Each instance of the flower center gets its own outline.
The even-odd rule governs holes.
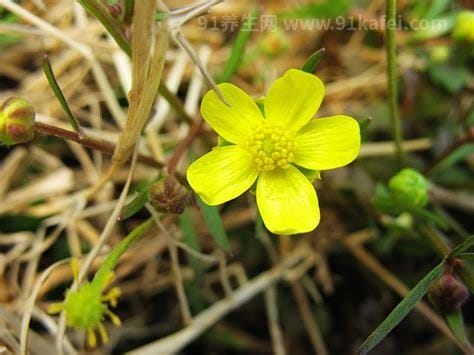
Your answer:
[[[285,169],[289,167],[295,160],[294,153],[293,135],[285,132],[283,128],[279,126],[275,126],[264,124],[256,129],[252,136],[248,141],[248,148],[253,157],[258,169],[261,171],[269,171],[279,167]]]

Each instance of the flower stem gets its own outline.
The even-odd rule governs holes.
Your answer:
[[[68,130],[52,125],[40,122],[35,122],[35,131],[40,134],[50,136],[66,139],[80,144],[85,147],[100,151],[105,154],[112,155],[115,149],[115,145],[86,136],[82,136],[77,132]],[[159,169],[163,168],[164,164],[156,160],[150,156],[140,154],[138,157],[138,161],[151,167]]]
[[[400,168],[404,165],[404,156],[402,148],[403,139],[400,115],[398,104],[397,64],[396,41],[396,32],[397,0],[387,0],[386,9],[386,40],[387,62],[388,89],[390,114],[392,126],[392,135],[393,133],[395,143],[397,160]]]
[[[105,285],[108,276],[113,270],[117,264],[119,259],[141,236],[152,228],[155,224],[153,218],[150,218],[141,224],[128,234],[125,238],[121,240],[119,244],[112,250],[96,273],[94,278],[92,284],[99,289],[103,289]]]

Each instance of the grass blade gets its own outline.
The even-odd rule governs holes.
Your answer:
[[[84,137],[84,133],[77,120],[73,114],[59,85],[57,81],[52,68],[51,63],[47,55],[45,55],[44,60],[43,69],[48,81],[51,88],[62,107],[66,114],[67,114],[68,120],[74,130],[79,133],[80,137]]]
[[[233,45],[232,51],[230,56],[222,73],[219,78],[218,82],[227,82],[231,80],[232,76],[238,68],[241,62],[245,52],[245,48],[248,41],[250,37],[252,32],[252,28],[258,18],[259,10],[254,10],[247,18],[243,24]]]
[[[448,255],[447,258],[454,257],[458,256],[459,254],[463,253],[473,245],[474,245],[474,235],[468,238],[463,242],[453,249],[452,250]]]
[[[366,354],[370,351],[382,341],[404,318],[423,297],[426,293],[431,283],[436,279],[440,277],[444,269],[443,263],[440,263],[423,278],[410,292],[395,308],[387,317],[364,342],[359,349],[359,354]]]

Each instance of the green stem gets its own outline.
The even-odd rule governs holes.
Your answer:
[[[154,226],[154,222],[153,218],[149,218],[149,219],[142,223],[129,234],[112,250],[96,273],[94,278],[91,284],[99,289],[103,289],[106,285],[105,284],[109,275],[113,270],[117,264],[118,260],[142,235],[148,231]]]
[[[392,126],[392,131],[394,138],[396,150],[396,155],[400,168],[404,166],[404,157],[402,147],[403,139],[400,115],[398,103],[397,65],[396,40],[396,35],[397,23],[396,19],[397,13],[397,0],[387,0],[386,11],[386,40],[387,62],[388,89],[390,114]]]

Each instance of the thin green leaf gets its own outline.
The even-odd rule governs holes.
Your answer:
[[[387,317],[364,342],[359,349],[359,354],[366,354],[376,346],[394,329],[423,297],[426,293],[431,283],[442,275],[444,268],[443,263],[440,263],[424,277],[394,309]]]
[[[201,248],[200,246],[198,237],[195,231],[190,217],[187,211],[184,211],[179,217],[179,224],[180,228],[184,235],[184,241],[189,248],[198,252],[201,252]],[[195,257],[189,254],[189,261],[197,276],[202,275],[204,269],[202,261]]]
[[[78,132],[81,137],[85,135],[77,120],[73,114],[60,87],[57,81],[52,68],[51,64],[47,55],[45,55],[44,60],[43,69],[48,81],[51,88],[62,107],[66,114],[67,114],[68,120],[70,124],[76,132]]]
[[[459,309],[458,311],[445,315],[445,320],[452,333],[462,346],[464,346],[467,350],[471,347],[470,343],[466,335],[466,332],[461,311]]]
[[[459,254],[463,253],[473,245],[474,245],[474,235],[468,238],[453,249],[451,251],[447,256],[447,258],[454,257],[458,257]]]
[[[301,70],[308,73],[314,73],[315,69],[322,59],[325,53],[325,48],[321,48],[312,54],[307,60],[304,64]]]
[[[140,191],[130,203],[123,207],[121,214],[119,218],[121,220],[125,220],[131,217],[136,214],[139,210],[141,210],[150,199],[149,185],[147,187]]]
[[[158,176],[158,177],[147,183],[140,189],[138,193],[131,202],[124,206],[121,212],[119,219],[124,220],[129,218],[134,215],[144,207],[146,203],[150,200],[150,188],[153,184],[162,179],[162,176]]]
[[[474,154],[474,143],[469,143],[471,144],[466,144],[461,146],[455,150],[444,159],[437,164],[432,168],[431,173],[432,174],[445,170],[460,161],[473,154]]]
[[[219,78],[218,82],[226,82],[230,81],[233,75],[237,70],[241,62],[245,52],[245,48],[250,37],[252,32],[252,28],[257,20],[258,19],[259,11],[258,10],[254,10],[242,25],[240,30],[234,43],[232,49],[231,54],[222,73]]]
[[[229,242],[228,237],[224,228],[218,209],[214,206],[210,206],[205,203],[198,197],[198,203],[202,212],[204,219],[210,233],[217,244],[222,249],[227,252],[230,250],[230,246]]]

